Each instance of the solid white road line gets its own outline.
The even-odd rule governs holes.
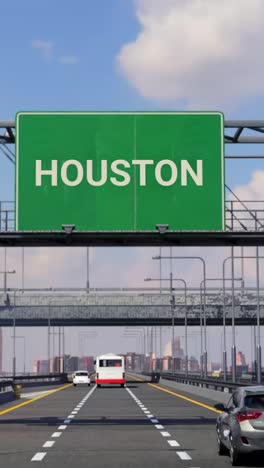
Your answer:
[[[169,440],[167,441],[170,446],[173,447],[177,447],[181,445],[175,440]]]
[[[168,433],[170,432],[164,431],[162,431],[160,432],[163,437],[170,437],[172,436]]]
[[[55,441],[48,441],[44,443],[43,446],[45,448],[51,448],[55,443]]]
[[[185,452],[176,451],[177,455],[179,456],[181,460],[191,460],[192,458]]]
[[[60,432],[55,432],[50,436],[56,438],[60,437],[62,433]]]
[[[31,461],[39,461],[43,460],[43,459],[45,456],[47,452],[40,452],[36,453],[32,458]]]

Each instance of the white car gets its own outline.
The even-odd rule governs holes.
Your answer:
[[[89,387],[91,383],[90,379],[89,374],[87,371],[79,370],[81,371],[76,371],[73,375],[73,385],[75,386],[81,384],[88,385]]]

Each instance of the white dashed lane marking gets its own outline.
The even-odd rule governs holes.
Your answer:
[[[56,438],[60,437],[62,433],[60,432],[54,432],[51,436],[51,437]]]
[[[167,441],[170,446],[173,447],[179,447],[180,444],[175,440],[169,440]]]
[[[176,452],[179,457],[183,460],[191,460],[191,457],[186,453],[188,452],[182,452],[178,451]]]
[[[43,446],[45,448],[51,448],[55,443],[55,441],[48,441],[44,443]]]
[[[32,457],[31,461],[42,461],[45,456],[47,452],[39,452],[37,453]]]
[[[82,402],[82,404],[80,403],[64,421],[64,424],[58,427],[58,431],[54,432],[51,436],[51,438],[58,438],[64,433],[62,432],[58,432],[61,430],[65,430],[72,421],[72,420],[90,396],[96,388],[96,386],[95,385],[92,389],[86,396]],[[47,452],[38,452],[32,457],[31,461],[42,461],[45,456],[46,456]],[[44,448],[51,448],[55,444],[55,440],[49,441],[46,441],[43,445]]]
[[[150,412],[143,403],[139,400],[137,398],[132,391],[128,388],[126,388],[131,397],[134,399],[135,403],[137,403],[139,407],[143,412],[145,416],[149,418],[150,422],[155,425],[155,428],[160,431],[160,433],[164,438],[168,437],[172,437],[170,433],[163,430],[165,429],[163,425],[159,424],[159,420],[155,418],[153,414],[150,414]],[[182,451],[176,451],[176,453],[182,461],[183,460],[190,460],[192,459],[190,455],[186,452]],[[178,447],[181,445],[175,440],[167,440],[168,444],[172,447]]]

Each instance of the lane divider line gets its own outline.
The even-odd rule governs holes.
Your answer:
[[[205,404],[193,399],[180,394],[155,384],[147,384],[150,386],[164,392],[177,397],[184,400],[194,404],[201,407],[205,408],[216,413],[221,413],[221,411],[217,410],[213,407],[209,405]]]
[[[39,396],[23,402],[21,403],[6,409],[2,411],[0,411],[0,416],[7,413],[24,406],[32,403],[36,401],[46,397],[50,395],[60,391],[68,388],[73,385],[72,384],[72,383],[68,384],[67,384],[57,389],[50,391],[49,392]]]
[[[64,425],[60,425],[57,430],[65,430],[72,421],[72,419],[76,416],[72,414],[70,414],[64,421]],[[47,452],[38,452],[32,457],[31,461],[42,461],[45,456],[46,456]],[[46,441],[43,445],[43,447],[48,448],[52,448],[55,443],[55,441]],[[51,436],[51,438],[59,438],[63,433],[58,431],[54,432]],[[95,390],[96,386],[94,386],[90,392],[86,395],[85,400],[87,400],[93,392]]]
[[[176,451],[177,455],[179,456],[181,460],[189,460],[193,459],[188,454],[187,452]]]
[[[43,444],[43,448],[51,448],[55,443],[55,441],[48,441]]]
[[[38,452],[32,457],[31,461],[42,461],[45,456],[46,456],[47,452]]]
[[[178,447],[181,445],[175,440],[169,440],[167,441],[170,446],[173,447]]]
[[[163,425],[159,424],[159,420],[153,417],[153,415],[147,414],[145,413],[150,413],[146,408],[145,406],[142,406],[142,404],[137,402],[137,399],[134,394],[128,387],[127,390],[130,395],[138,405],[147,417],[151,417],[150,422],[154,424],[156,429],[159,430],[161,435],[166,438],[171,436],[172,435],[168,432],[163,430],[165,429]],[[182,461],[183,460],[191,460],[192,458],[187,452],[181,451],[176,451],[176,453]],[[172,439],[168,440],[167,441],[171,448],[172,447],[178,447],[181,445],[175,440],[170,440]]]

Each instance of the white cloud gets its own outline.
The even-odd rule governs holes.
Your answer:
[[[242,98],[263,93],[263,82],[264,68],[261,60],[264,36],[263,22],[264,8],[264,0],[136,0],[136,14],[141,28],[135,40],[123,46],[117,58],[118,64],[122,72],[142,96],[162,102],[186,104],[188,108],[217,108],[227,103],[235,103]]]
[[[63,64],[64,65],[75,65],[79,62],[79,58],[77,56],[73,55],[65,55],[67,56],[62,56],[58,58],[59,63]]]
[[[259,201],[264,199],[264,187],[263,189],[264,181],[264,170],[258,170],[254,171],[249,182],[245,185],[237,186],[235,189],[235,193],[241,201],[242,200],[255,200],[253,201],[259,200]]]
[[[38,39],[32,41],[32,47],[35,49],[39,50],[40,53],[42,57],[46,59],[50,59],[51,58],[53,53],[54,45],[52,41],[46,41]]]

